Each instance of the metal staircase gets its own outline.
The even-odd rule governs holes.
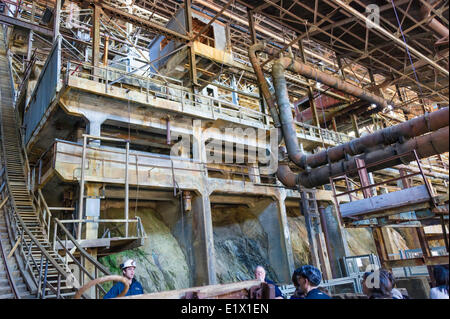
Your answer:
[[[80,287],[71,270],[75,264],[75,272],[82,278],[94,279],[83,263],[79,262],[72,254],[70,258],[63,258],[53,248],[50,242],[50,235],[42,225],[38,202],[29,188],[29,169],[27,157],[21,141],[18,122],[14,108],[13,91],[10,69],[4,40],[4,29],[0,26],[0,83],[0,131],[1,135],[0,160],[0,298],[67,298],[75,295]],[[95,274],[109,275],[108,271],[75,242],[78,250],[77,254],[82,261],[86,259],[94,266]],[[67,232],[63,225],[59,225],[61,230]],[[88,298],[93,295],[84,294],[83,298]],[[100,285],[95,289],[103,289]]]
[[[65,285],[66,266],[64,262],[56,252],[52,250],[46,234],[41,224],[33,202],[33,196],[27,187],[27,164],[22,151],[20,135],[15,114],[7,54],[3,40],[0,44],[0,89],[1,99],[0,103],[1,127],[1,143],[2,151],[1,162],[2,166],[0,177],[2,190],[0,195],[3,203],[2,214],[5,219],[6,225],[2,234],[5,240],[9,236],[10,244],[15,246],[14,255],[30,292],[39,296],[53,297],[74,294],[75,290]]]

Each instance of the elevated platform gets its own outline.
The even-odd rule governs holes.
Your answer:
[[[126,250],[137,248],[144,245],[144,238],[140,237],[129,237],[125,238],[121,237],[114,237],[110,238],[88,239],[78,241],[80,246],[85,249],[93,248],[97,248],[97,256],[100,257],[106,256]],[[56,250],[64,255],[64,246],[69,250],[73,249],[75,246],[72,241],[68,240],[61,240],[62,244],[57,242],[54,249]],[[75,251],[75,255],[77,255],[77,251]]]
[[[419,207],[424,208],[430,207],[429,203],[432,199],[425,185],[422,185],[386,194],[384,194],[346,203],[340,205],[340,210],[342,218],[347,219],[363,219],[376,217],[397,214],[417,209],[420,204],[426,204]]]

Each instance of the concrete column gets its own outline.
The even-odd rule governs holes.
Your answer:
[[[204,163],[206,162],[206,150],[205,145],[203,139],[203,129],[201,124],[201,120],[194,120],[193,123],[193,142],[192,146],[193,150],[193,159]]]
[[[269,244],[268,251],[269,263],[277,273],[278,279],[283,282],[290,283],[292,273],[294,269],[294,265],[288,225],[284,201],[285,197],[281,200],[273,201],[267,205],[267,200],[266,202],[256,206],[256,214],[258,219],[269,239],[268,244]]]
[[[200,194],[192,198],[192,242],[194,262],[194,285],[199,286],[217,284],[215,264],[215,257],[212,220],[210,199],[208,194]]]
[[[285,253],[286,267],[288,270],[289,277],[287,278],[290,283],[291,276],[295,268],[294,261],[292,246],[290,235],[290,232],[285,203],[286,197],[286,190],[280,190],[281,196],[277,199],[278,216],[281,230],[282,242],[282,247]]]
[[[85,183],[86,190],[85,209],[85,219],[94,221],[100,219],[100,195],[102,184],[92,183]],[[98,238],[98,228],[99,226],[97,222],[87,222],[85,230],[85,240],[93,240]],[[89,262],[85,261],[84,265],[88,272],[95,278],[95,266]],[[97,258],[97,248],[92,248],[87,250],[92,257]],[[90,289],[87,293],[91,298],[95,298],[95,289]],[[85,273],[84,278],[84,284],[91,280]]]
[[[250,163],[246,166],[248,167],[249,177],[252,182],[257,184],[261,183],[260,173],[258,167],[258,163]]]

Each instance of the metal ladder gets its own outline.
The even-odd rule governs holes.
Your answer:
[[[323,275],[325,279],[330,279],[331,273],[328,256],[328,253],[323,234],[318,203],[316,197],[316,189],[307,189],[300,186],[299,190],[301,195],[301,209],[305,219],[312,260],[312,264],[316,267],[322,270]]]

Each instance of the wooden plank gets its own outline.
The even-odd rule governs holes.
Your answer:
[[[376,196],[360,200],[342,204],[340,206],[340,210],[343,217],[352,217],[364,214],[367,214],[410,205],[429,201],[430,197],[428,193],[425,185],[418,186],[390,193]]]
[[[122,297],[116,299],[181,299],[185,297],[187,293],[196,292],[201,295],[205,298],[212,298],[217,296],[229,294],[238,291],[245,289],[247,290],[253,287],[261,285],[261,281],[257,280],[250,280],[246,281],[228,284],[211,285],[207,286],[189,288],[176,290],[153,293],[132,296]]]

